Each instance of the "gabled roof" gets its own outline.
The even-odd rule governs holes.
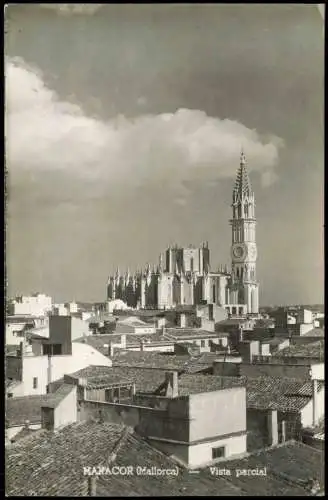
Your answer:
[[[55,433],[42,430],[35,433],[27,439],[19,441],[6,450],[6,496],[87,496],[87,476],[83,475],[84,467],[90,467],[133,466],[135,472],[132,476],[116,475],[102,475],[97,478],[96,489],[97,496],[137,496],[141,497],[172,496],[268,496],[311,496],[307,482],[316,477],[323,488],[324,482],[324,457],[321,451],[293,441],[277,447],[256,452],[242,458],[220,462],[219,467],[234,471],[238,468],[251,470],[267,468],[267,476],[238,476],[234,473],[229,477],[212,475],[208,466],[200,469],[198,474],[191,474],[182,464],[178,465],[174,459],[157,450],[145,440],[126,427],[114,424],[90,422],[71,424]],[[138,475],[135,471],[137,466],[150,470],[153,468],[177,470],[178,475]]]
[[[75,389],[75,387],[71,385],[63,383],[55,392],[47,395],[42,403],[41,402],[41,407],[54,408],[56,408],[63,400],[64,399]]]
[[[90,366],[68,375],[69,377],[74,379],[80,383],[80,384],[88,389],[95,389],[117,387],[121,385],[129,385],[134,383],[133,378],[126,376],[122,376],[122,373],[118,373],[115,369],[111,367],[90,365]]]

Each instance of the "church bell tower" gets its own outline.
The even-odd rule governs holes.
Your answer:
[[[231,227],[232,225],[232,243],[231,247],[232,269],[231,304],[247,304],[247,313],[257,314],[259,310],[259,290],[258,283],[256,279],[256,263],[257,257],[256,234],[255,203],[255,198],[251,186],[247,168],[247,164],[245,156],[242,150],[240,159],[240,163],[235,184],[233,191]]]

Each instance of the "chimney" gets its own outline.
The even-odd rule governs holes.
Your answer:
[[[269,410],[267,417],[268,419],[268,430],[269,446],[274,446],[278,444],[278,425],[277,410]]]
[[[140,351],[143,352],[144,350],[144,342],[145,344],[144,340],[141,340],[140,343]]]
[[[178,397],[178,372],[174,371],[175,372],[166,372],[165,375],[165,379],[167,383],[166,395],[169,397],[173,398]]]
[[[50,353],[48,356],[48,360],[47,377],[48,381],[47,385],[51,384],[52,380],[52,357]]]
[[[114,349],[113,344],[110,340],[108,347],[108,356],[111,357],[112,357],[114,353]]]
[[[89,476],[88,479],[88,495],[86,496],[95,496],[98,494],[96,493],[97,487],[97,476]]]
[[[315,427],[317,423],[318,419],[317,415],[318,403],[318,380],[314,380],[314,379],[311,381],[312,385],[312,403],[313,407],[312,418],[312,423],[313,427]]]
[[[18,356],[22,358],[24,355],[24,342],[20,342],[18,352],[17,350]]]
[[[281,430],[282,434],[281,441],[283,444],[286,440],[286,422],[284,419],[281,423],[282,425]]]

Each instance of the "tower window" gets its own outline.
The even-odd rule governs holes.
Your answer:
[[[244,207],[244,213],[246,218],[248,218],[248,204],[245,204]]]

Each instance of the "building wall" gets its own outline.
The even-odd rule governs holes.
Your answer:
[[[35,395],[41,395],[47,393],[48,373],[48,356],[24,356],[23,361],[23,377],[22,379],[24,396]],[[35,389],[33,386],[33,380],[35,377],[37,380],[37,386]]]
[[[148,352],[152,351],[161,352],[174,352],[174,344],[166,344],[160,345],[146,344],[146,342],[143,346],[143,351],[147,351]],[[141,346],[131,346],[127,345],[126,349],[130,351],[141,351]]]
[[[24,336],[22,333],[25,324],[6,324],[6,332],[5,341],[6,345],[15,345],[19,346],[20,342],[22,342]]]
[[[52,309],[52,298],[42,294],[39,294],[35,296],[22,296],[19,300],[15,300],[11,305],[13,315],[21,315],[42,316]]]
[[[205,318],[201,318],[201,327],[202,329],[210,332],[214,332],[215,330],[215,322],[212,320],[210,320]]]
[[[109,422],[126,425],[135,428],[139,426],[141,420],[152,422],[154,428],[157,424],[161,429],[164,414],[163,410],[150,408],[136,405],[128,405],[116,403],[93,401],[80,401],[78,408],[78,417],[79,421],[89,420],[91,418],[102,418],[105,422]],[[142,431],[144,427],[142,425],[140,429]]]
[[[190,437],[190,441],[195,441],[201,439],[211,438],[238,432],[246,431],[246,389],[243,387],[228,389],[218,391],[199,394],[194,394],[189,396]]]
[[[135,326],[130,325],[123,323],[118,322],[116,326],[115,333],[122,333],[139,335],[148,334],[154,334],[156,331],[155,325]]]
[[[73,423],[77,422],[77,386],[72,386],[71,392],[63,399],[55,409],[54,419],[55,427],[56,428]]]
[[[305,309],[301,309],[298,314],[297,317],[297,322],[301,324],[312,324],[313,320],[313,316],[312,311]]]
[[[212,455],[212,449],[219,447],[225,447],[225,457],[227,458],[236,455],[242,454],[246,452],[247,448],[247,436],[246,431],[243,435],[233,436],[195,445],[188,446],[188,465],[191,467],[195,467],[203,465],[213,460]]]
[[[91,331],[90,331],[88,323],[87,323],[83,320],[79,318],[72,317],[71,320],[72,320],[71,327],[71,333],[72,341],[81,337],[91,335]]]
[[[156,440],[150,440],[151,445],[164,453],[169,456],[178,458],[181,461],[186,465],[188,465],[189,455],[189,446],[187,445]]]
[[[22,358],[19,356],[6,356],[6,378],[16,380],[22,380],[23,366],[22,362]]]
[[[97,350],[87,344],[76,342],[72,344],[72,356],[53,356],[51,359],[52,364],[51,371],[51,381],[54,381],[60,378],[65,374],[73,373],[90,365],[106,366],[111,367],[112,365],[112,361]]]
[[[247,409],[247,451],[251,451],[264,448],[269,446],[269,442],[267,428],[267,412],[259,410]]]
[[[64,316],[52,315],[49,319],[49,332],[50,342],[54,344],[62,344],[62,354],[72,354],[72,320],[71,316]]]
[[[104,356],[97,350],[86,344],[74,343],[72,355],[67,355],[51,356],[50,373],[49,370],[49,360],[48,356],[23,356],[23,363],[19,357],[7,357],[7,367],[6,377],[18,380],[22,380],[23,387],[20,391],[20,395],[26,396],[46,394],[50,376],[52,382],[61,378],[66,374],[72,373],[91,365],[112,366],[112,362],[108,357]],[[33,378],[37,378],[37,387],[33,388]],[[21,378],[17,378],[19,374],[21,372]]]
[[[325,380],[325,364],[323,363],[316,363],[311,365],[311,378],[314,380]]]
[[[301,421],[303,427],[313,427],[313,399],[312,397],[308,404],[302,409],[301,414]],[[317,422],[324,417],[325,413],[325,392],[323,388],[322,390],[318,392],[317,397],[317,413],[316,411]]]

